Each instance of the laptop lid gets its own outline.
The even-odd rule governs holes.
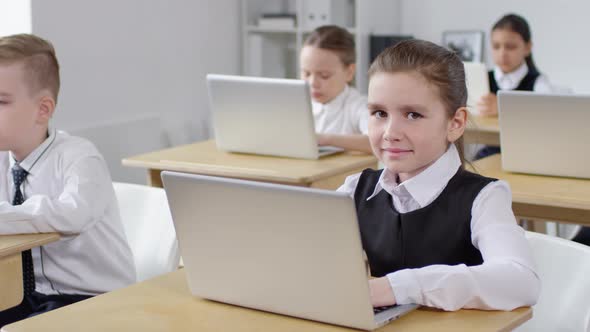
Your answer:
[[[338,192],[239,180],[169,172],[163,172],[162,176],[174,222],[188,279],[189,288],[194,295],[218,301],[298,317],[362,329],[371,329],[376,327],[370,301],[367,277],[354,203],[348,195]]]
[[[501,152],[503,169],[508,171],[526,173],[583,178],[590,178],[590,156],[587,152],[587,143],[590,139],[590,132],[587,127],[590,122],[590,95],[554,95],[520,91],[499,91],[498,97]]]
[[[468,93],[468,98],[467,102],[468,110],[473,114],[480,114],[476,108],[476,105],[483,95],[490,93],[490,89],[488,71],[483,63],[475,62],[464,62],[464,66]]]
[[[302,80],[208,74],[207,78],[210,106],[213,112],[213,120],[216,142],[219,149],[227,151],[308,159],[317,159],[319,155],[311,104],[310,93],[308,84]]]

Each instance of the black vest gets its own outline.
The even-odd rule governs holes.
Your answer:
[[[519,85],[513,90],[524,91],[533,91],[535,83],[540,74],[537,70],[533,69],[529,69],[529,70],[525,76],[520,82]],[[489,75],[490,89],[492,93],[496,94],[499,89],[497,82],[495,79],[494,72],[489,70],[488,75]]]
[[[496,180],[468,172],[460,168],[437,198],[427,206],[411,212],[400,214],[393,206],[391,196],[384,190],[368,201],[366,200],[373,192],[382,171],[367,169],[362,172],[354,195],[363,247],[367,255],[372,275],[377,278],[404,268],[418,268],[435,264],[455,265],[462,264],[469,266],[482,264],[483,260],[480,252],[471,244],[471,211],[473,202],[479,193],[486,185]]]

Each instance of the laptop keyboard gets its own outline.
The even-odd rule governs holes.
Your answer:
[[[381,312],[389,309],[395,307],[395,305],[393,305],[389,306],[375,307],[373,308],[374,314],[377,314]]]
[[[341,151],[344,149],[332,146],[318,146],[318,151],[319,153],[332,152],[336,152]]]

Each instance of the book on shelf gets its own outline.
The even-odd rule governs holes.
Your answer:
[[[274,14],[266,13],[261,15],[258,20],[258,27],[262,28],[275,29],[290,29],[295,28],[296,24],[296,15],[287,13],[278,13]]]

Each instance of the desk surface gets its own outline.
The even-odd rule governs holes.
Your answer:
[[[38,330],[55,331],[74,331],[83,326],[85,331],[259,331],[302,331],[311,332],[354,331],[346,328],[238,307],[191,297],[186,283],[184,270],[179,270],[157,278],[97,297],[4,327],[1,331],[10,332]],[[466,310],[451,313],[427,309],[419,309],[391,323],[379,331],[407,331],[507,331],[521,324],[532,317],[532,310],[528,308],[521,308],[511,312]]]
[[[55,233],[41,233],[39,234],[33,234],[11,235],[0,235],[0,257],[8,256],[13,254],[22,252],[23,251],[59,240],[60,238],[59,234]]]
[[[510,184],[513,196],[513,210],[518,217],[528,217],[534,219],[552,220],[590,225],[590,179],[581,179],[525,174],[506,172],[501,169],[501,155],[495,155],[473,162],[476,171],[483,175],[504,180]]]
[[[468,127],[471,128],[476,129],[479,131],[483,131],[499,133],[500,129],[499,128],[499,121],[497,116],[491,117],[472,115],[470,113],[469,118]]]
[[[498,146],[500,145],[500,131],[498,117],[485,117],[470,114],[464,136],[465,143],[482,144]]]
[[[21,252],[26,250],[59,240],[60,236],[55,233],[47,233],[44,234],[8,235],[0,235],[0,285],[2,285],[0,293],[0,311],[14,306],[22,302],[23,294]]]
[[[160,170],[168,170],[208,175],[238,178],[260,181],[310,186],[312,183],[342,174],[357,172],[368,167],[376,167],[377,159],[372,155],[362,153],[348,152],[323,157],[318,160],[309,160],[264,156],[224,152],[217,149],[214,140],[201,142],[148,153],[123,159],[123,165],[128,166],[145,168],[158,171],[157,178]],[[158,181],[152,176],[154,182]],[[339,183],[344,182],[339,179]]]

